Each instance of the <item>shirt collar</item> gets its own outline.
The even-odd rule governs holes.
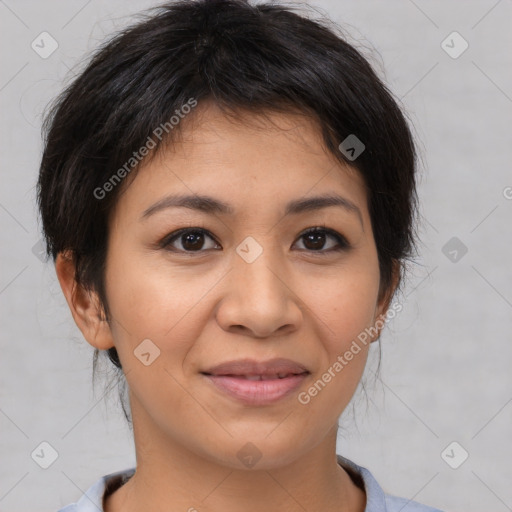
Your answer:
[[[135,468],[130,468],[106,475],[101,478],[90,487],[82,496],[73,508],[69,510],[63,509],[59,512],[104,512],[103,503],[103,499],[106,492],[110,493],[113,492],[127,481],[135,472]],[[384,492],[369,470],[356,464],[348,459],[337,454],[338,462],[349,474],[355,484],[364,489],[366,496],[367,504],[366,502],[365,512],[386,512],[386,501]]]

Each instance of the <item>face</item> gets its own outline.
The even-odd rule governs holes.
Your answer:
[[[272,468],[288,462],[316,446],[331,431],[352,396],[363,373],[369,346],[360,344],[360,350],[349,362],[343,357],[361,332],[373,325],[383,309],[378,302],[379,268],[363,181],[357,172],[342,165],[324,150],[318,128],[303,116],[274,114],[265,119],[252,116],[239,123],[228,119],[212,106],[186,125],[180,140],[142,168],[120,196],[111,218],[106,273],[106,294],[111,315],[110,332],[128,381],[135,433],[139,432],[227,467],[241,468],[240,449],[262,453],[260,468]],[[266,374],[263,381],[253,380],[266,364],[285,379]],[[289,366],[272,367],[268,361],[279,358],[288,360]],[[217,365],[244,360],[248,365],[235,365],[214,370]],[[346,364],[337,372],[332,366],[341,356]]]

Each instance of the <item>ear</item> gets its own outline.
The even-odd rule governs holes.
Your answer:
[[[371,338],[371,342],[377,341],[385,324],[386,314],[390,306],[392,298],[396,290],[400,280],[400,262],[396,260],[393,260],[392,265],[392,271],[391,282],[387,289],[379,291],[379,297],[376,309],[373,332]]]
[[[103,312],[99,298],[95,292],[87,290],[76,282],[75,277],[75,273],[76,269],[72,254],[69,250],[58,254],[55,264],[56,272],[61,287],[75,322],[89,344],[100,350],[105,350],[114,346],[112,334],[108,323]]]

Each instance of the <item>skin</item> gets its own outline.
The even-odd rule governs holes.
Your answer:
[[[129,385],[137,463],[137,473],[105,501],[106,512],[171,510],[230,511],[364,511],[366,497],[335,459],[337,422],[354,393],[364,371],[369,343],[306,406],[297,401],[298,392],[306,390],[346,351],[361,332],[386,313],[392,289],[379,300],[379,266],[363,180],[355,170],[344,166],[324,149],[318,127],[306,117],[293,114],[248,115],[241,122],[225,117],[215,106],[205,104],[184,120],[182,137],[141,168],[122,193],[111,216],[106,271],[106,293],[112,321],[103,321],[98,296],[75,285],[72,259],[61,253],[56,262],[57,274],[75,321],[89,343],[100,350],[116,346]],[[221,362],[241,358],[265,359],[283,357],[305,364],[311,373],[298,390],[272,405],[247,406],[220,392],[199,373]],[[168,208],[141,219],[143,212],[169,194],[205,194],[232,205],[234,214],[207,213],[185,208]],[[359,213],[335,206],[284,216],[284,207],[290,200],[335,193],[357,205]],[[182,237],[173,241],[174,252],[157,245],[168,234],[184,227],[201,227],[210,233],[198,251],[186,254]],[[350,249],[327,252],[338,243],[328,234],[318,250],[302,236],[306,229],[324,225],[346,237]],[[247,263],[235,250],[248,235],[254,238],[264,251],[253,263]],[[150,339],[161,351],[159,356],[147,367],[133,353],[143,339]],[[243,466],[236,453],[250,441],[263,456],[252,469]]]

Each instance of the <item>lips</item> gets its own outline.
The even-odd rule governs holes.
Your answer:
[[[216,376],[223,376],[242,377],[251,380],[268,380],[285,378],[291,375],[299,375],[305,373],[309,373],[308,369],[303,365],[290,359],[278,358],[260,362],[249,359],[243,359],[225,362],[202,372],[204,374]]]
[[[291,395],[302,383],[310,373],[304,365],[288,359],[274,359],[262,362],[244,359],[246,360],[230,361],[213,367],[202,373],[211,384],[219,391],[247,405],[255,406],[269,405]]]

